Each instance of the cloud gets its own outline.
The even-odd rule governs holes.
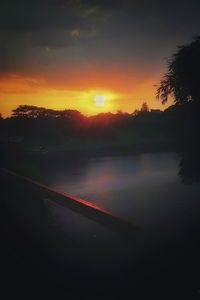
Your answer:
[[[80,29],[76,28],[77,29],[73,29],[70,33],[72,38],[76,39],[80,38],[81,33],[80,35]]]
[[[27,0],[14,1],[16,0],[7,1],[3,0],[3,3],[1,3],[0,18],[0,26],[1,30],[29,31],[40,30],[47,28],[67,28],[74,27],[74,25],[83,25],[84,22],[89,22],[89,19],[94,19],[100,15],[101,13],[96,6],[90,5],[85,4],[80,1],[66,1],[40,0],[42,1],[34,0],[25,1]]]
[[[191,0],[189,5],[187,1],[172,0],[167,2],[155,0],[150,1],[144,0],[125,1],[114,0],[32,0],[6,1],[1,2],[0,19],[0,73],[39,74],[43,72],[51,71],[66,68],[72,71],[84,66],[97,65],[105,65],[124,66],[125,70],[132,68],[133,72],[138,72],[139,66],[148,73],[150,69],[159,69],[163,64],[162,57],[168,56],[175,51],[176,45],[189,41],[193,35],[199,34],[200,22],[198,13],[200,4],[195,0]]]
[[[26,1],[25,0],[17,1],[3,1],[0,12],[0,73],[15,72],[20,72],[33,71],[41,64],[51,64],[58,60],[59,50],[57,54],[50,51],[52,48],[73,47],[78,47],[77,39],[87,42],[88,39],[93,39],[97,32],[95,27],[99,25],[101,17],[104,18],[103,12],[99,11],[96,6],[86,4],[79,0],[69,1],[40,0]]]

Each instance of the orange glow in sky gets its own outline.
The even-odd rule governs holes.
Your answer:
[[[124,78],[119,76],[109,74],[110,78],[106,76],[97,77],[93,76],[93,81],[90,76],[87,81],[80,73],[78,78],[77,76],[76,82],[69,82],[65,83],[64,79],[60,80],[55,76],[55,83],[52,78],[47,80],[41,77],[33,77],[14,75],[0,77],[0,111],[4,117],[10,116],[13,109],[20,105],[33,105],[55,109],[76,109],[87,115],[92,115],[104,112],[116,112],[118,109],[130,113],[141,107],[142,102],[147,102],[150,108],[159,108],[163,110],[167,106],[163,106],[155,97],[156,89],[154,85],[157,80],[142,78],[138,79],[140,80],[132,79],[130,75]],[[167,103],[168,107],[171,103]]]

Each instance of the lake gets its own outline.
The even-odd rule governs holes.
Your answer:
[[[193,226],[198,220],[199,216],[200,184],[183,184],[178,175],[180,158],[178,154],[174,153],[156,153],[154,154],[141,154],[129,156],[100,157],[73,161],[48,171],[48,184],[56,190],[77,196],[109,210],[116,215],[130,222],[134,225],[142,229],[154,232],[159,236],[165,239],[174,237],[184,231],[187,226]],[[83,228],[80,218],[72,217],[66,217],[66,210],[60,207],[55,207],[51,210],[56,220],[69,227],[69,223],[74,225],[72,235],[74,235],[74,228],[80,227],[76,230],[83,235]],[[84,231],[84,234],[89,234],[92,227],[90,223]],[[94,236],[94,232],[90,233]]]

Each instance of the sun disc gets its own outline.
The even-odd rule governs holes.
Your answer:
[[[104,106],[105,105],[105,101],[107,97],[107,96],[102,94],[99,94],[95,95],[95,102],[97,106]]]

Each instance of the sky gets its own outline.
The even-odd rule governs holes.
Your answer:
[[[167,68],[166,58],[170,57],[176,50],[178,45],[189,43],[196,36],[200,34],[200,20],[199,16],[200,6],[199,0],[182,1],[178,0],[161,1],[155,0],[111,0],[19,0],[2,0],[0,12],[0,111],[5,118],[10,115],[12,110],[19,105],[27,104],[56,109],[76,109],[87,115],[108,111],[114,112],[122,110],[130,113],[139,108],[144,101],[152,108],[164,109],[173,102],[171,101],[164,107],[156,98],[156,87]]]

